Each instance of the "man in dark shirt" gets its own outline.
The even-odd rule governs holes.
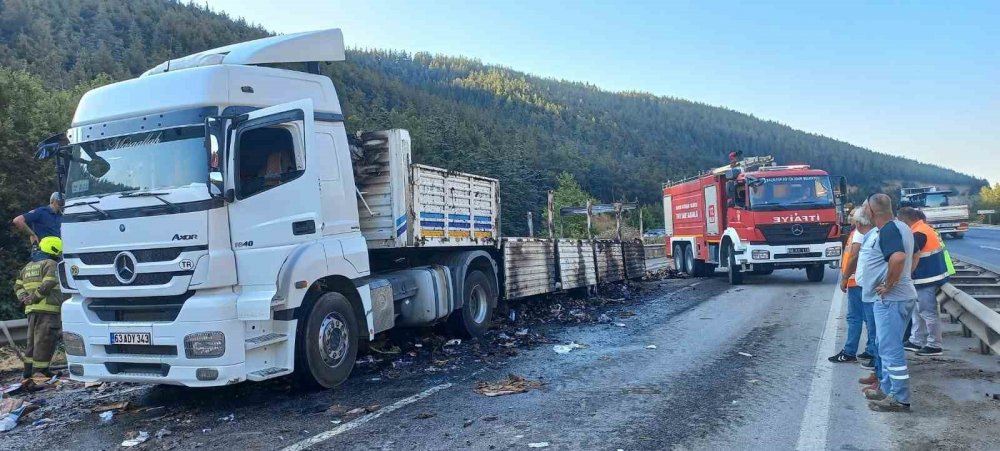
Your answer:
[[[31,242],[34,247],[42,239],[49,236],[61,237],[61,230],[63,199],[63,195],[58,192],[54,192],[50,197],[50,204],[32,210],[13,219],[12,222],[16,227],[29,233]]]

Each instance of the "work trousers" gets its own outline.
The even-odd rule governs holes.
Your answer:
[[[61,319],[59,314],[34,312],[28,314],[27,349],[25,355],[25,364],[31,364],[34,371],[48,369],[55,351],[57,343],[61,337]]]
[[[865,347],[865,351],[874,355],[873,348],[874,347],[875,335],[871,326],[866,324],[862,299],[862,287],[849,287],[847,293],[848,306],[846,318],[847,327],[847,336],[843,350],[844,354],[851,355],[856,355],[859,347],[861,334],[863,325],[868,327],[867,339]]]
[[[906,404],[910,403],[910,397],[908,381],[909,377],[906,357],[901,338],[905,327],[912,314],[916,301],[913,299],[904,301],[875,301],[873,311],[876,323],[877,345],[880,358],[882,373],[880,383],[881,390],[899,402]]]
[[[940,349],[942,345],[942,336],[940,316],[936,296],[939,287],[933,285],[917,286],[917,303],[912,315],[912,326],[909,341],[918,346],[925,346]]]

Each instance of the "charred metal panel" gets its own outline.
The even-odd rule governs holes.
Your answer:
[[[565,239],[557,241],[559,256],[559,272],[562,289],[569,289],[593,285],[597,284],[597,275],[595,263],[593,242],[589,240],[574,240]]]
[[[598,278],[599,283],[607,283],[625,280],[625,274],[624,259],[622,249],[621,242],[608,240],[596,240],[594,244]]]
[[[506,298],[511,299],[552,292],[559,289],[556,270],[555,247],[554,241],[545,239],[519,238],[504,238],[502,244],[504,256],[503,260],[505,277],[504,283]]]
[[[622,242],[624,254],[624,260],[626,277],[633,280],[643,277],[645,273],[645,250],[642,241],[637,240],[627,241]],[[664,249],[661,245],[660,249]]]

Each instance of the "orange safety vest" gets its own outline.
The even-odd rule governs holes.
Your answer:
[[[948,281],[949,273],[944,247],[939,236],[934,229],[923,221],[918,221],[911,226],[912,233],[923,233],[927,238],[926,244],[921,249],[913,251],[920,257],[912,276],[914,284],[918,286],[932,284],[939,285]]]
[[[852,242],[855,234],[859,233],[855,228],[850,235],[847,243],[843,249],[841,265],[842,275],[846,275],[843,273],[846,271],[851,254]],[[847,285],[849,287],[856,287],[857,283],[853,273],[848,280]]]

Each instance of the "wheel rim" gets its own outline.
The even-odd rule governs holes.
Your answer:
[[[320,354],[325,364],[331,367],[339,366],[345,360],[349,346],[349,338],[348,327],[343,317],[338,312],[331,312],[324,317],[319,329],[318,341]]]
[[[478,324],[484,322],[486,319],[488,307],[488,300],[484,288],[480,285],[475,285],[471,291],[470,297],[468,301],[470,310],[474,322]]]

